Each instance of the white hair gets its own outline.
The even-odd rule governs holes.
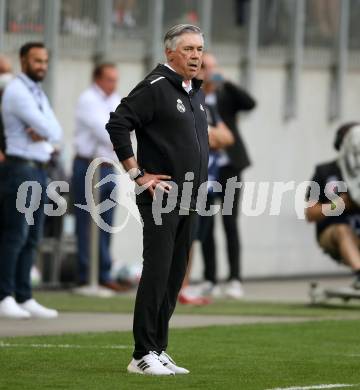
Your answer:
[[[164,39],[164,43],[165,49],[176,50],[179,40],[181,36],[182,35],[186,33],[193,33],[198,34],[202,37],[203,41],[204,39],[203,33],[199,27],[189,24],[178,24],[169,29],[165,35]]]

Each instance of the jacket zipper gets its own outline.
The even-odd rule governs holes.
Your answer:
[[[196,124],[196,120],[192,103],[192,99],[190,95],[188,93],[189,102],[190,100],[190,105],[193,117],[194,125],[195,129],[196,137],[199,153],[199,157],[200,161],[198,173],[197,185],[196,187],[198,191],[198,189],[200,185],[201,170],[202,166],[201,151],[201,147],[198,135],[198,132]],[[195,207],[196,209],[196,204]],[[195,196],[196,198],[196,195]]]

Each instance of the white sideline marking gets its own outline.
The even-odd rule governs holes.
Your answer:
[[[356,385],[352,384],[321,384],[319,385],[308,386],[302,387],[297,386],[295,387],[282,388],[266,389],[269,390],[303,390],[322,389],[339,388],[348,387],[352,387]]]
[[[76,345],[72,344],[17,344],[0,342],[0,348],[24,348],[22,347],[29,348],[44,348],[44,349],[48,348],[71,349],[129,349],[134,347],[127,345],[119,345],[97,346]]]

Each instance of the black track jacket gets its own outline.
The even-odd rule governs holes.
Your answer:
[[[171,180],[177,184],[179,191],[176,204],[180,204],[181,194],[186,172],[194,172],[193,189],[190,207],[195,208],[199,185],[207,180],[208,156],[208,127],[206,115],[204,109],[204,94],[200,89],[201,81],[196,79],[191,80],[193,89],[189,95],[182,86],[183,78],[164,65],[159,65],[125,97],[115,111],[110,113],[110,119],[106,126],[120,162],[134,156],[130,138],[130,131],[135,130],[138,144],[137,157],[138,164],[149,173],[158,174],[165,174],[171,176]],[[137,204],[152,203],[150,192],[146,191],[137,196]]]

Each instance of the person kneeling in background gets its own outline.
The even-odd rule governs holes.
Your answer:
[[[352,285],[353,289],[360,289],[360,208],[352,199],[348,192],[342,192],[339,186],[339,182],[344,181],[344,175],[341,168],[341,157],[330,162],[317,165],[312,180],[320,185],[320,195],[318,201],[310,207],[305,210],[306,220],[316,224],[316,235],[319,246],[336,261],[344,264],[350,267],[353,271],[355,275],[355,279]],[[353,122],[342,125],[337,131],[334,146],[339,152],[345,137],[353,128],[360,126],[359,123]],[[339,206],[341,201],[345,207],[344,210],[339,216],[327,216],[327,211],[331,211]],[[327,192],[330,188],[338,196],[338,200],[330,201],[331,197]],[[306,195],[306,201],[311,201],[311,193],[309,188]]]

